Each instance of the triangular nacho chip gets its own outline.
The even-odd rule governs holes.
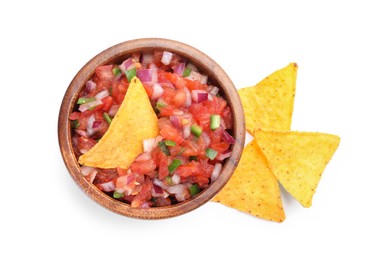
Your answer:
[[[288,66],[276,71],[261,81],[256,86],[243,88],[238,90],[243,106],[245,114],[247,131],[248,130],[252,135],[255,129],[258,129],[285,131],[290,130],[294,102],[296,83],[297,69],[298,67],[296,63],[290,63]]]
[[[133,77],[130,84],[124,99],[116,115],[113,119],[108,130],[95,146],[79,158],[79,163],[83,165],[101,168],[114,168],[118,167],[127,169],[136,157],[143,152],[143,140],[154,137],[158,135],[157,117],[151,105],[147,94],[139,78]]]
[[[219,202],[225,205],[261,218],[277,222],[281,222],[285,220],[285,215],[282,204],[279,186],[277,180],[268,168],[266,160],[256,143],[252,141],[245,147],[240,161],[233,175],[229,181],[224,187],[213,199],[214,202]]]
[[[277,132],[256,130],[254,134],[255,140],[266,158],[268,165],[272,172],[287,191],[305,207],[310,207],[312,204],[312,198],[315,192],[323,171],[338,147],[340,140],[339,136],[322,133],[298,132]]]

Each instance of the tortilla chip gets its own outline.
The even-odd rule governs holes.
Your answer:
[[[118,167],[127,169],[136,157],[143,152],[143,140],[156,137],[158,134],[157,117],[151,105],[147,94],[139,78],[133,77],[130,84],[125,97],[116,115],[113,119],[108,130],[96,145],[86,153],[79,158],[79,163],[83,165],[101,168],[114,168]]]
[[[312,199],[323,172],[326,166],[332,157],[338,147],[340,140],[339,136],[322,133],[298,132],[277,132],[256,130],[254,134],[256,142],[261,149],[267,159],[268,165],[272,172],[287,191],[306,208],[312,206]]]
[[[256,85],[252,87],[242,88],[238,90],[244,109],[247,129],[252,135],[255,129],[283,131],[290,130],[294,102],[296,83],[297,69],[298,67],[296,63],[290,63],[288,66],[273,73],[264,79]]]
[[[264,156],[261,152],[256,143],[252,141],[245,147],[240,161],[233,175],[229,181],[224,187],[213,199],[214,202],[219,202],[225,205],[261,218],[273,221],[280,222],[285,221],[285,215],[282,204],[279,186],[277,180],[268,167],[267,162]]]

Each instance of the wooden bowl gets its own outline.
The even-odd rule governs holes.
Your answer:
[[[221,188],[226,184],[233,173],[241,156],[245,141],[245,122],[243,108],[238,94],[234,85],[228,76],[218,64],[205,54],[198,50],[186,44],[172,40],[155,38],[145,38],[123,42],[107,49],[97,55],[84,65],[71,82],[64,96],[59,113],[58,130],[58,135],[60,148],[64,162],[71,176],[74,180],[88,196],[99,204],[112,211],[129,217],[147,219],[159,219],[177,216],[186,213],[195,209],[202,205],[214,197]],[[98,189],[84,178],[80,172],[80,167],[74,153],[71,136],[71,126],[69,116],[73,110],[79,93],[93,74],[96,68],[101,65],[110,64],[119,64],[133,53],[149,51],[156,49],[165,50],[177,53],[189,60],[208,76],[211,83],[219,86],[223,96],[231,107],[234,121],[233,136],[236,141],[232,148],[232,154],[230,158],[226,159],[220,175],[217,180],[204,190],[189,200],[170,206],[150,208],[146,209],[134,208],[127,204],[110,197]]]

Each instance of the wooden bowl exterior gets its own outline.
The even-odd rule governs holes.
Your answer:
[[[71,176],[84,192],[97,203],[112,211],[129,217],[145,219],[159,219],[177,216],[193,210],[202,205],[214,197],[217,193],[227,182],[233,173],[239,161],[245,142],[245,120],[242,105],[236,89],[234,85],[228,76],[217,63],[205,54],[198,50],[186,44],[172,40],[156,38],[143,38],[124,42],[116,45],[105,50],[93,58],[85,65],[84,65],[71,82],[64,96],[59,113],[58,128],[58,135],[60,148],[64,162]],[[231,107],[233,116],[234,123],[233,136],[236,141],[232,148],[232,156],[225,161],[221,174],[218,179],[207,188],[189,200],[172,206],[158,207],[145,209],[133,208],[129,205],[114,199],[103,193],[92,184],[85,180],[80,171],[80,167],[75,156],[72,145],[71,130],[69,116],[73,111],[78,95],[98,66],[108,64],[119,63],[129,57],[132,53],[150,51],[156,49],[165,50],[174,52],[188,59],[202,71],[209,76],[209,80],[214,84],[220,86],[224,97]]]

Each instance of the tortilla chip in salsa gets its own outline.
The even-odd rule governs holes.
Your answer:
[[[150,102],[147,94],[141,82],[137,77],[133,77],[121,106],[112,121],[107,131],[94,147],[93,147],[79,158],[79,163],[86,166],[102,168],[115,168],[119,167],[124,169],[128,168],[136,157],[143,152],[143,140],[156,137],[159,132],[157,124],[157,117]]]

